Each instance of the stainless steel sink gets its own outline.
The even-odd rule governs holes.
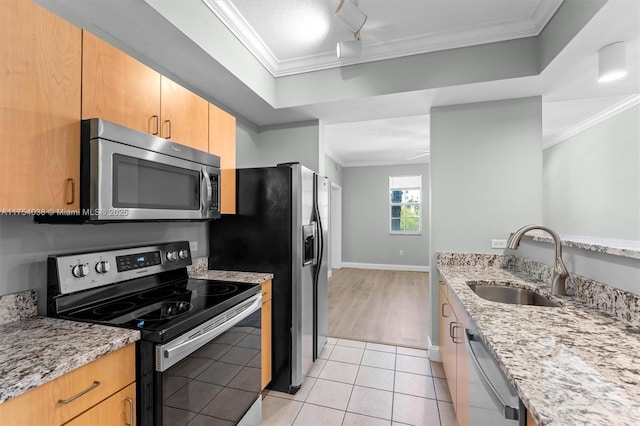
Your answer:
[[[538,306],[557,307],[561,305],[531,290],[527,289],[502,285],[495,285],[472,283],[468,283],[469,287],[480,297],[487,300],[509,304],[528,305]]]

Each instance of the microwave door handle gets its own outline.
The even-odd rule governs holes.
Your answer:
[[[207,211],[213,196],[211,183],[210,176],[206,169],[204,167],[202,170],[202,174],[205,185],[204,186],[206,189],[206,196],[202,202],[202,207],[203,213]]]

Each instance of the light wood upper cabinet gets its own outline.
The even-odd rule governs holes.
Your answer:
[[[21,0],[3,0],[0,20],[0,211],[26,210],[30,212],[45,210],[78,210],[79,188],[80,98],[81,68],[81,31],[33,2]]]
[[[235,117],[227,113],[214,105],[209,104],[209,152],[221,157],[221,214],[236,214],[236,121]]]
[[[208,102],[166,77],[162,76],[161,81],[161,136],[179,143],[207,152],[208,148]]]
[[[92,34],[84,30],[83,36],[82,109],[82,119],[98,117],[144,132],[156,135],[204,151],[208,151],[208,102],[200,97]]]
[[[160,74],[85,30],[83,34],[82,79],[82,118],[87,119],[96,117],[105,119],[139,131],[158,135],[160,128],[160,96],[161,78]]]

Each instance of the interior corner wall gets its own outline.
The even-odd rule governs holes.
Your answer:
[[[399,269],[404,266],[415,267],[408,270],[424,269],[429,266],[428,226],[429,164],[359,167],[347,167],[343,169],[342,192],[343,196],[342,227],[342,259],[344,263],[350,263],[370,265],[380,265],[387,268],[391,265],[397,265]],[[423,231],[421,235],[390,235],[389,230],[389,176],[422,175],[423,195]]]
[[[339,165],[336,161],[329,156],[325,155],[325,168],[324,175],[328,177],[330,182],[334,183],[340,186],[344,185],[343,184],[343,167]]]
[[[280,163],[293,162],[298,162],[317,173],[320,167],[319,152],[319,122],[316,120],[289,124],[261,127],[259,143],[257,144],[260,166],[264,167],[269,166],[274,166]]]
[[[246,168],[259,167],[260,165],[259,147],[260,135],[259,128],[251,123],[243,119],[237,118],[236,123],[236,168]]]
[[[544,205],[543,216],[545,225],[549,226],[561,234],[640,240],[640,105],[636,105],[570,138],[544,150],[543,159]]]
[[[525,98],[432,108],[431,113],[431,203],[431,215],[430,238],[432,273],[430,279],[430,339],[432,344],[439,345],[439,275],[435,270],[435,253],[440,252],[461,252],[502,253],[490,247],[490,240],[495,238],[506,239],[511,232],[526,224],[542,222],[542,106],[540,97]]]

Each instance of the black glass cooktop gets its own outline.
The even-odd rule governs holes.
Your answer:
[[[138,329],[141,331],[143,340],[165,341],[212,318],[239,303],[260,292],[260,284],[255,284],[197,279],[184,279],[173,283],[161,285],[139,292],[114,299],[65,313],[62,317],[70,319]]]

